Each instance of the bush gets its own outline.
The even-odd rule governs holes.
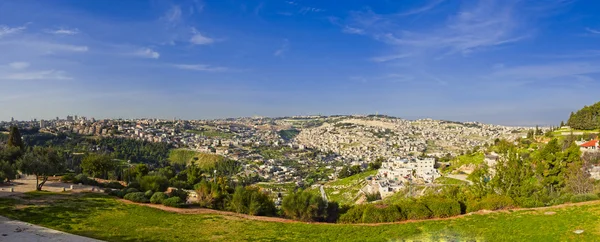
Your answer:
[[[575,203],[580,202],[595,200],[597,200],[599,199],[598,195],[589,193],[587,194],[583,194],[573,195],[571,198],[571,202]]]
[[[127,188],[134,188],[140,190],[141,188],[140,183],[133,181],[135,182],[132,182],[128,183]]]
[[[75,179],[75,175],[71,173],[67,174],[66,174],[61,177],[61,181],[64,182],[73,182]]]
[[[131,192],[133,193],[129,193],[124,196],[124,199],[129,200],[134,202],[143,203],[148,203],[150,199],[146,198],[145,193],[141,192]]]
[[[364,223],[373,223],[392,222],[399,221],[403,220],[403,217],[397,206],[393,205],[390,205],[386,207],[377,207],[373,205],[367,205],[363,212],[362,221]]]
[[[348,211],[342,214],[339,219],[339,222],[344,223],[361,223],[362,221],[364,211],[367,207],[363,205],[357,205],[352,207],[348,210]]]
[[[116,181],[111,181],[113,182],[105,183],[104,185],[105,187],[115,189],[123,189],[124,187],[121,183]]]
[[[123,198],[124,194],[125,193],[121,190],[111,190],[107,192],[109,194],[107,195],[113,196],[120,197],[118,198]]]
[[[174,189],[169,193],[169,197],[178,197],[183,201],[187,201],[188,196],[188,192],[182,189]]]
[[[458,202],[451,199],[443,198],[437,198],[429,197],[431,198],[426,198],[424,202],[427,207],[432,213],[432,217],[442,218],[454,216],[461,214],[461,210],[460,205]]]
[[[140,185],[143,191],[144,190],[150,190],[155,191],[153,192],[159,191],[163,192],[167,190],[169,183],[167,178],[162,176],[154,175],[146,175],[148,176],[143,176],[140,180]]]
[[[326,218],[327,214],[326,208],[326,204],[321,196],[308,192],[302,191],[298,191],[300,192],[295,192],[288,195],[283,199],[282,208],[284,214],[288,217],[299,220],[304,221],[322,221]]]
[[[149,190],[145,192],[144,196],[149,199],[153,196],[154,192],[151,190]]]
[[[130,193],[139,192],[139,190],[134,188],[127,188],[122,190],[123,194],[123,196]]]
[[[169,198],[165,193],[161,192],[155,192],[150,199],[150,202],[154,204],[162,204],[164,200],[168,199]]]
[[[73,183],[77,184],[81,183],[82,184],[87,184],[89,180],[89,178],[84,174],[79,174],[75,176],[73,180]]]
[[[169,207],[181,207],[184,205],[179,197],[172,197],[163,200],[162,204]]]
[[[431,218],[432,216],[432,211],[424,204],[420,202],[412,201],[406,201],[401,203],[397,206],[400,208],[401,213],[403,217],[409,220],[414,220]]]
[[[511,198],[507,196],[503,196],[495,194],[490,194],[485,197],[480,201],[472,202],[468,207],[467,212],[471,212],[481,210],[483,209],[488,210],[497,210],[511,208],[515,207],[514,202]]]

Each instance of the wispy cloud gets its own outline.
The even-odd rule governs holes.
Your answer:
[[[534,32],[527,29],[527,24],[521,16],[528,14],[535,15],[535,13],[523,13],[520,9],[519,1],[479,0],[481,1],[469,1],[464,4],[459,11],[451,15],[446,21],[436,25],[422,26],[412,29],[408,29],[402,24],[405,16],[431,10],[443,1],[434,1],[424,7],[409,11],[395,14],[378,14],[371,11],[352,12],[343,30],[350,28],[359,29],[379,41],[392,45],[397,52],[405,52],[426,53],[434,58],[456,54],[466,54],[487,49],[491,47],[501,46],[520,41],[532,36]],[[355,33],[352,31],[343,31],[349,33]]]
[[[0,38],[4,37],[9,35],[18,33],[26,29],[26,26],[12,27],[11,27],[4,25],[0,25]]]
[[[600,30],[590,28],[586,28],[586,31],[590,32],[588,33],[596,34],[600,34]]]
[[[553,63],[537,65],[527,65],[512,67],[506,67],[496,70],[492,73],[492,77],[497,77],[516,80],[542,80],[559,78],[571,76],[579,76],[587,74],[591,74],[600,73],[600,63],[578,62],[565,62],[561,63]]]
[[[190,40],[190,43],[197,45],[206,45],[211,44],[215,42],[215,40],[209,37],[203,35],[198,31],[194,28],[192,28],[192,34],[193,34]]]
[[[365,31],[362,29],[346,26],[344,26],[344,28],[342,30],[343,33],[354,34],[362,35],[365,34]]]
[[[214,66],[202,64],[174,64],[173,66],[176,68],[186,70],[198,71],[211,72],[222,72],[230,70],[229,68],[223,67]]]
[[[299,11],[299,13],[303,14],[312,13],[324,12],[325,10],[323,9],[311,7],[302,7]]]
[[[146,58],[157,59],[161,56],[160,55],[157,51],[155,51],[149,48],[143,48],[145,49],[141,49],[135,52],[134,53],[135,56]]]
[[[79,30],[76,28],[72,29],[62,28],[58,28],[60,29],[48,30],[46,31],[47,33],[59,35],[74,35],[79,33]]]
[[[182,12],[181,7],[177,5],[172,5],[167,11],[160,19],[170,24],[174,25],[179,23],[182,22]]]
[[[274,56],[279,57],[284,55],[289,49],[289,41],[288,39],[284,39],[284,41],[280,48],[276,50],[273,54]]]
[[[20,70],[28,68],[30,65],[30,63],[26,62],[12,62],[11,64],[10,62],[8,66],[13,69]]]
[[[421,7],[415,9],[409,10],[405,12],[398,13],[399,16],[407,16],[414,15],[426,12],[433,9],[434,8],[443,2],[445,1],[443,0],[435,0]]]
[[[411,56],[411,54],[396,54],[398,55],[393,55],[374,57],[370,59],[370,60],[374,62],[386,62],[395,60],[400,59],[406,58]]]
[[[11,80],[69,80],[73,78],[67,76],[64,71],[56,70],[43,70],[41,71],[35,71],[21,72],[11,73],[4,75],[0,76],[0,79]]]

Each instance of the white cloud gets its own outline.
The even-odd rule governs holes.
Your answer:
[[[56,70],[44,70],[42,71],[37,71],[23,72],[11,73],[0,77],[0,79],[13,80],[68,80],[73,78],[68,77],[64,71]]]
[[[174,67],[179,69],[188,70],[198,71],[211,72],[219,72],[228,71],[229,69],[225,67],[218,67],[209,65],[201,64],[175,64]]]
[[[214,39],[207,37],[198,32],[195,28],[192,28],[192,34],[193,34],[190,40],[190,41],[192,44],[201,45],[206,45],[214,43],[215,41]]]
[[[587,31],[593,34],[600,34],[600,30],[598,30],[590,28],[586,28]]]
[[[445,0],[435,0],[433,1],[432,1],[428,4],[422,7],[406,11],[398,14],[400,16],[406,16],[418,14],[426,12],[434,8],[443,2]]]
[[[289,41],[286,39],[284,39],[284,42],[281,47],[274,52],[273,55],[279,57],[283,55],[283,54],[289,50]]]
[[[406,58],[412,56],[409,54],[399,54],[395,55],[392,55],[376,57],[371,58],[370,60],[374,62],[386,62],[395,60],[400,59]]]
[[[79,30],[76,28],[72,29],[62,28],[58,28],[60,29],[50,30],[45,31],[48,33],[59,35],[74,35],[79,33]]]
[[[143,57],[144,58],[148,58],[157,59],[160,57],[160,53],[157,52],[149,48],[144,48],[146,49],[142,49],[134,53],[135,56]]]
[[[182,11],[180,6],[176,5],[173,5],[161,18],[161,19],[171,24],[176,24],[182,21]]]
[[[26,62],[13,62],[9,64],[9,67],[13,68],[11,69],[15,69],[19,70],[28,68],[30,65],[30,63]]]
[[[342,30],[343,33],[354,34],[358,34],[360,35],[365,34],[365,31],[362,29],[346,26],[344,26],[344,28]]]
[[[5,25],[0,25],[0,38],[13,34],[18,33],[26,29],[26,26],[14,27],[12,27],[12,28]]]
[[[553,63],[537,65],[528,65],[513,67],[506,67],[499,69],[492,73],[492,77],[498,77],[506,79],[524,80],[529,80],[534,79],[539,80],[559,78],[573,76],[579,76],[587,74],[591,74],[600,73],[600,63],[574,62],[566,62],[564,63]]]

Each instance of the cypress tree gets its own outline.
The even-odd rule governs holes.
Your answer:
[[[8,145],[9,146],[15,147],[19,147],[22,151],[24,148],[24,146],[21,135],[17,126],[11,126],[10,129],[7,146]]]

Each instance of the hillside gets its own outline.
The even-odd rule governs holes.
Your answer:
[[[571,128],[583,130],[589,130],[600,129],[600,101],[590,106],[586,106],[579,110],[574,113],[572,112],[569,118],[567,123]]]
[[[203,153],[185,149],[174,149],[169,152],[168,160],[172,163],[177,164],[188,164],[193,162],[202,168],[209,168],[214,166],[218,162],[222,161],[225,157],[215,154]]]
[[[110,241],[298,241],[392,241],[396,240],[421,241],[595,241],[600,235],[597,225],[600,221],[600,206],[597,201],[574,206],[499,212],[488,214],[483,213],[439,220],[376,225],[314,224],[272,219],[271,221],[256,220],[252,217],[243,217],[226,214],[218,214],[208,211],[196,214],[183,214],[165,211],[150,207],[124,203],[119,200],[99,194],[72,195],[51,193],[35,193],[17,200],[10,198],[0,198],[0,215],[79,235]],[[582,234],[575,234],[574,230],[583,230]]]

